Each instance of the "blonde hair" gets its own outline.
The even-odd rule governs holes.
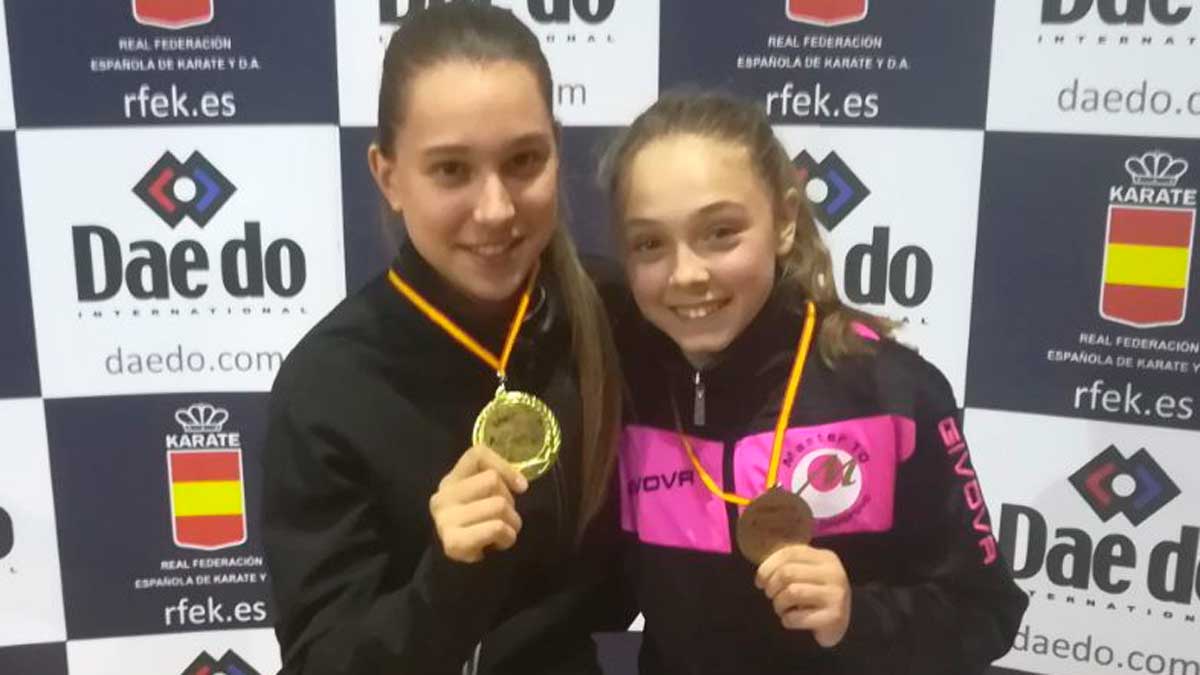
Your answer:
[[[515,61],[528,67],[536,77],[548,113],[553,120],[551,72],[538,38],[507,10],[480,5],[458,3],[427,10],[406,21],[393,35],[386,50],[379,99],[376,142],[385,156],[391,156],[397,129],[403,124],[408,86],[418,73],[447,60],[464,59],[473,62]],[[619,365],[607,315],[595,286],[585,272],[564,225],[560,222],[542,257],[560,284],[572,335],[572,350],[577,368],[582,415],[581,482],[577,542],[606,501],[614,462],[620,411]],[[560,176],[559,203],[563,202]]]
[[[753,169],[770,194],[778,228],[795,221],[795,234],[791,250],[778,257],[777,286],[799,308],[807,300],[813,301],[822,320],[817,338],[817,346],[823,360],[832,367],[845,356],[871,353],[876,345],[861,335],[859,325],[882,337],[892,335],[894,322],[844,305],[837,294],[830,253],[820,236],[812,211],[790,156],[776,136],[765,113],[749,103],[720,92],[668,93],[647,109],[610,144],[601,161],[599,171],[601,186],[609,195],[616,224],[621,221],[629,166],[640,150],[655,140],[676,135],[694,135],[736,145],[747,150]],[[789,212],[789,196],[793,192],[800,196],[798,209]]]

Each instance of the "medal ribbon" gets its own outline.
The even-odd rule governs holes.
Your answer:
[[[518,334],[528,309],[537,271],[536,266],[531,273],[519,300],[518,306],[509,329],[500,355],[498,356],[481,344],[422,296],[399,276],[394,269],[389,269],[388,277],[393,286],[420,311],[428,318],[462,346],[482,360],[490,367],[494,369],[502,385],[506,378],[506,368]]]
[[[816,313],[814,304],[810,300],[806,304],[806,315],[802,333],[797,348],[775,429],[771,457],[765,484],[764,493],[776,486],[778,478],[778,470],[781,459],[784,437],[801,381],[802,372],[810,350],[815,325]],[[682,444],[692,464],[704,484],[712,494],[729,503],[745,506],[751,504],[751,499],[736,494],[723,491],[709,473],[704,469],[682,429],[682,425],[677,405],[673,396],[672,403],[676,420],[676,429]]]

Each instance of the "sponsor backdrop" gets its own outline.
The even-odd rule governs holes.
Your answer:
[[[995,671],[1051,674],[1200,673],[1200,415],[1200,305],[1193,262],[1200,164],[1200,3],[1195,0],[928,0],[914,4],[876,0],[490,0],[510,9],[538,33],[555,71],[554,106],[562,124],[571,228],[584,251],[612,256],[602,198],[591,180],[598,151],[609,135],[668,88],[702,86],[734,91],[763,105],[792,154],[834,259],[845,300],[903,321],[901,335],[945,371],[961,402],[999,544],[1032,602],[1014,649]],[[260,446],[267,392],[284,356],[314,321],[386,266],[392,242],[366,169],[383,47],[397,24],[439,0],[324,1],[128,0],[0,3],[0,429],[0,673],[125,673],[132,653],[147,674],[271,674],[280,667],[260,533]],[[637,634],[601,637],[611,673],[631,673]]]

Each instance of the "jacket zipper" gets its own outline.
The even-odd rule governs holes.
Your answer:
[[[701,372],[697,370],[694,375],[693,381],[694,383],[693,419],[693,424],[698,427],[706,426],[706,395],[705,386],[701,376]]]
[[[723,489],[728,492],[734,492],[736,487],[735,470],[735,462],[736,440],[726,439],[723,443],[723,464],[722,468],[723,478]],[[739,505],[732,503],[726,503],[726,508],[730,541],[737,542],[737,524],[740,514]]]
[[[464,663],[462,670],[462,675],[477,675],[479,667],[482,645],[482,640],[476,646],[470,659]]]

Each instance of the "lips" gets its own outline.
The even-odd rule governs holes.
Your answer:
[[[494,242],[487,242],[475,244],[461,244],[460,248],[473,255],[485,260],[492,260],[501,258],[519,245],[523,241],[523,237]]]
[[[697,320],[705,318],[720,310],[729,303],[729,299],[723,299],[697,303],[693,303],[684,305],[675,305],[670,308],[678,318],[688,321]]]

